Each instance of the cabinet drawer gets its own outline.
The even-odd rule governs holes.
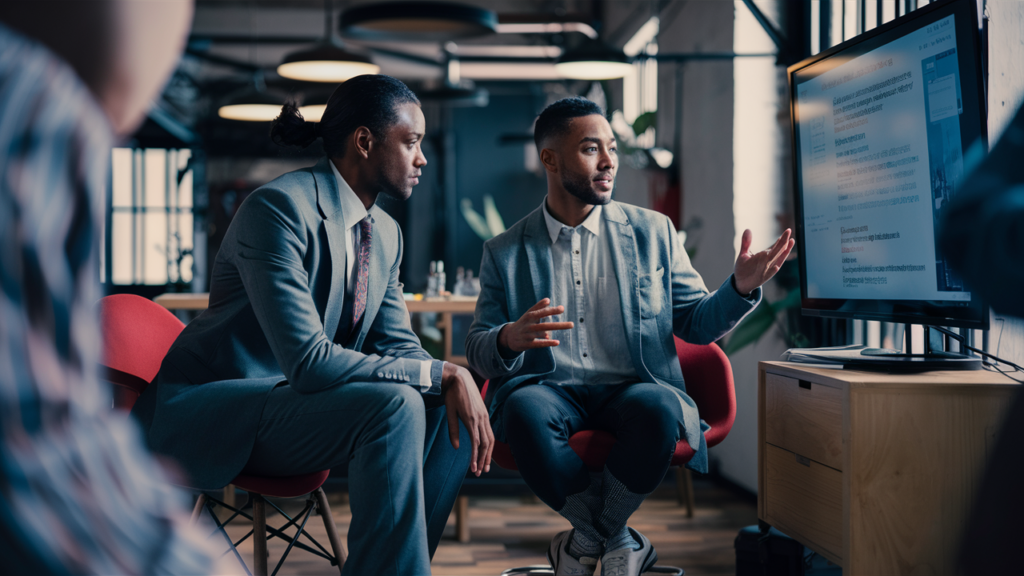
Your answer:
[[[766,463],[766,484],[764,490],[766,521],[807,546],[835,561],[842,557],[842,473],[774,446],[766,445],[765,449]]]
[[[843,447],[842,442],[842,390],[769,373],[766,377],[765,404],[765,441],[838,470],[842,470]]]

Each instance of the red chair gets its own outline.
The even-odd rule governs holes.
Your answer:
[[[267,534],[290,541],[272,574],[277,573],[292,548],[297,547],[326,559],[341,570],[346,559],[346,551],[340,540],[322,485],[328,477],[329,469],[318,473],[287,477],[261,477],[240,475],[231,482],[248,493],[253,512],[251,516],[240,509],[201,493],[192,514],[192,521],[196,522],[205,508],[244,567],[249,571],[237,550],[239,544],[254,533],[254,568],[257,576],[266,576],[268,567]],[[152,301],[133,295],[121,294],[104,297],[100,301],[101,328],[104,347],[102,366],[105,378],[113,385],[115,408],[130,410],[140,395],[156,376],[164,357],[184,327],[183,323],[167,310]],[[303,529],[312,512],[318,512],[323,521],[334,553],[330,553]],[[304,510],[293,518],[264,497],[268,496],[288,498],[308,495]],[[223,527],[239,515],[253,521],[253,530],[239,541],[232,543]],[[289,522],[278,528],[266,525],[266,504],[275,508]],[[216,505],[234,512],[227,520],[221,521],[213,511]],[[298,528],[293,538],[283,531],[294,525]],[[315,549],[298,540],[303,535],[315,545]]]
[[[736,400],[732,369],[728,358],[717,344],[694,345],[675,338],[676,348],[686,385],[687,392],[697,405],[702,419],[712,427],[704,434],[709,449],[723,441],[732,428],[736,414]],[[601,471],[615,441],[614,436],[607,432],[595,430],[585,430],[575,433],[569,440],[570,446],[591,471]],[[687,504],[687,517],[693,517],[694,499],[691,472],[683,467],[695,454],[686,441],[682,440],[677,443],[671,464],[675,467],[680,504]],[[508,444],[496,442],[492,454],[492,459],[501,467],[511,470],[518,469]],[[543,574],[543,567],[512,568],[502,574]],[[676,573],[677,567],[653,567],[651,573]],[[485,382],[481,393],[485,396],[489,382]]]

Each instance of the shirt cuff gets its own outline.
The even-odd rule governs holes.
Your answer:
[[[510,349],[504,347],[499,343],[500,338],[495,338],[495,345],[499,356],[504,364],[506,369],[511,369],[516,361],[524,352],[516,352]],[[507,323],[502,326],[502,330],[506,326],[510,325],[512,323]],[[498,334],[500,337],[500,328]]]
[[[437,360],[423,360],[421,363],[419,386],[421,393],[426,394],[440,394],[441,390],[441,382],[444,362]]]
[[[752,303],[759,300],[761,288],[759,287],[754,289],[750,294],[745,296],[739,292],[736,286],[735,279],[734,275],[730,275],[730,283],[735,294],[742,299]]]

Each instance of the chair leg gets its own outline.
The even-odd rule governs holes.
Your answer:
[[[680,506],[685,505],[687,508],[687,518],[693,518],[695,501],[693,487],[691,471],[681,466],[675,469],[678,502]]]
[[[198,497],[190,519],[190,525],[195,525],[201,515],[203,509],[207,501],[207,496],[201,492]]]
[[[468,496],[461,495],[457,497],[456,506],[456,528],[457,540],[461,543],[470,543],[470,530],[468,522],[469,502]]]
[[[347,558],[347,552],[345,547],[341,541],[325,494],[322,488],[318,488],[314,494],[316,498],[319,513],[323,520],[329,541],[332,547],[338,566],[339,571],[341,571]]]
[[[266,525],[266,502],[261,494],[250,493],[253,509],[254,565],[254,576],[267,576],[268,572],[268,559]]]

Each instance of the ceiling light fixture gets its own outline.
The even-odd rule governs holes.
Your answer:
[[[555,67],[559,74],[566,78],[584,80],[604,80],[621,78],[632,70],[632,65],[623,51],[600,41],[591,39],[586,41],[578,47],[567,51],[557,60]]]
[[[253,79],[253,83],[243,90],[230,97],[224,104],[218,108],[218,117],[230,120],[256,122],[268,122],[274,120],[280,113],[285,99],[267,92],[262,72],[257,72]]]
[[[369,3],[349,8],[342,13],[340,21],[340,30],[344,35],[365,40],[429,41],[431,42],[462,39],[496,33],[498,17],[494,11],[457,3],[429,1],[399,1],[382,3]]]
[[[311,47],[288,54],[277,68],[277,72],[283,77],[301,81],[339,83],[358,75],[379,73],[380,69],[368,56],[347,50],[332,35],[331,23],[332,17],[330,0],[325,0],[325,41]]]

